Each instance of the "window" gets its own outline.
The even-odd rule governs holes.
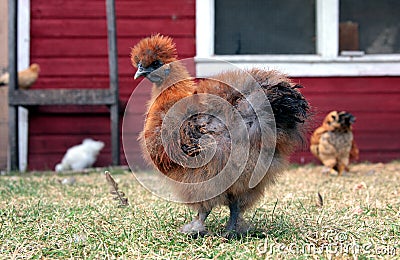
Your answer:
[[[247,1],[231,0],[196,0],[196,70],[198,76],[206,76],[217,70],[225,70],[223,62],[218,62],[218,58],[233,63],[240,67],[260,67],[280,70],[292,76],[400,76],[400,8],[400,3],[396,0],[258,0]]]
[[[353,50],[358,50],[368,54],[385,54],[400,53],[400,2],[397,0],[365,0],[361,1],[357,0],[340,0],[340,51]]]
[[[315,54],[315,0],[254,0],[250,1],[236,0],[217,0],[215,3],[215,54]]]

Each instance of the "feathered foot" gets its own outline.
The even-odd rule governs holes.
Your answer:
[[[339,163],[337,167],[338,169],[338,176],[347,175],[348,169],[349,169],[348,166],[344,165],[346,164],[341,163],[340,164]]]
[[[189,223],[184,225],[180,230],[181,233],[187,234],[195,238],[204,236],[208,233],[204,223],[211,211],[199,211],[199,212],[196,218],[194,219]]]
[[[328,167],[324,166],[322,170],[322,174],[331,175],[338,175],[338,173],[335,169]]]

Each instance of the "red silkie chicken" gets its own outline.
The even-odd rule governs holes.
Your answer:
[[[144,129],[140,136],[140,141],[146,159],[165,175],[177,183],[174,189],[181,201],[196,210],[199,214],[192,221],[181,228],[180,232],[192,234],[205,234],[206,230],[204,222],[213,208],[219,205],[227,205],[231,211],[226,230],[228,236],[242,234],[249,231],[243,220],[243,213],[261,197],[266,186],[273,183],[278,175],[283,172],[288,162],[288,157],[303,139],[304,123],[309,115],[309,104],[297,89],[301,87],[292,83],[287,77],[275,71],[267,71],[258,69],[229,71],[216,75],[209,79],[193,80],[181,62],[177,61],[177,51],[171,38],[157,34],[142,40],[133,47],[131,53],[131,64],[137,68],[135,79],[143,75],[153,83],[152,94],[148,107]]]

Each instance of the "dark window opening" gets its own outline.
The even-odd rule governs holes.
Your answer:
[[[246,54],[315,54],[315,0],[253,0],[249,1],[239,0],[215,0],[215,54],[225,55]]]
[[[383,54],[400,53],[400,1],[396,0],[340,0],[340,28],[339,51],[356,50],[363,51],[368,54]]]

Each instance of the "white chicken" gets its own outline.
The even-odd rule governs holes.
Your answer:
[[[90,167],[94,164],[96,160],[98,155],[104,146],[104,142],[100,141],[96,141],[92,139],[84,139],[82,144],[76,145],[68,149],[61,162],[55,166],[55,171],[60,172],[60,171],[73,170],[73,171],[80,170]]]

